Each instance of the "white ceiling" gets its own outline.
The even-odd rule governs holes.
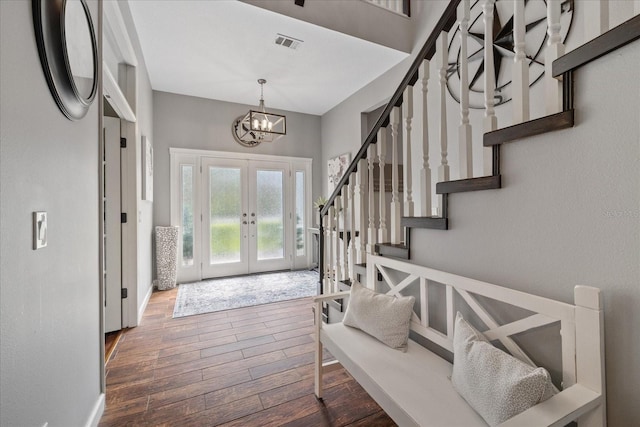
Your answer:
[[[266,107],[319,115],[323,114],[408,56],[402,52],[304,22],[235,0],[196,1],[192,0],[128,0],[142,47],[152,86],[155,90],[252,105],[257,105],[260,94],[257,78],[266,78],[264,95]],[[304,41],[295,51],[275,44],[277,32]]]

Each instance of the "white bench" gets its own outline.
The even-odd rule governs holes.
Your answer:
[[[533,426],[563,426],[574,419],[581,426],[606,426],[605,402],[603,313],[600,291],[593,287],[577,286],[574,291],[575,305],[568,304],[389,258],[370,255],[367,260],[367,287],[375,290],[378,273],[383,277],[389,288],[387,294],[398,295],[417,284],[415,313],[412,320],[412,331],[451,353],[455,314],[458,309],[474,312],[488,328],[483,332],[488,339],[500,342],[513,356],[533,365],[526,353],[509,337],[531,330],[560,324],[562,350],[562,392],[501,424],[512,427]],[[343,366],[399,426],[485,426],[485,422],[453,388],[450,380],[452,364],[410,339],[406,354],[388,347],[367,334],[339,323],[322,324],[322,304],[333,299],[349,297],[348,291],[315,297],[316,346],[315,395],[322,400],[322,374]],[[532,314],[506,324],[498,324],[487,309],[496,301],[525,309]],[[437,302],[446,308],[446,331],[440,332],[429,325],[428,309]],[[429,286],[442,287],[443,301],[429,301]],[[322,353],[325,346],[337,360],[323,364]]]

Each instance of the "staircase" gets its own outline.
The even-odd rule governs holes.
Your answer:
[[[640,0],[633,3],[634,16],[612,29],[608,29],[608,2],[593,1],[583,2],[546,0],[546,17],[532,20],[533,12],[524,13],[535,1],[451,0],[446,9],[325,205],[320,208],[320,293],[330,293],[345,289],[365,274],[367,253],[409,259],[411,254],[410,230],[418,227],[445,231],[456,224],[449,224],[448,201],[453,193],[501,189],[502,185],[500,150],[503,145],[535,135],[574,127],[573,91],[573,71],[602,56],[640,38]],[[583,23],[570,22],[575,7],[584,8],[583,15],[589,23],[583,30],[587,41],[565,54],[563,39],[570,25],[576,26]],[[530,41],[542,24],[546,24],[542,39],[545,46],[544,63],[530,52]],[[504,85],[504,74],[498,74],[501,63],[495,52],[512,52],[510,84]],[[470,115],[470,96],[478,96],[477,86],[482,78],[484,105],[481,117]],[[459,99],[459,123],[452,127],[448,115],[453,92]],[[385,191],[385,165],[389,159],[392,165],[390,198]],[[498,127],[497,105],[501,110],[501,121],[508,107],[512,121],[508,126]],[[511,20],[494,26],[504,14],[505,5],[513,9]],[[420,171],[412,171],[412,154],[422,158]],[[438,152],[433,155],[429,138],[438,135]],[[412,138],[419,138],[422,152],[412,153]],[[529,96],[532,91],[543,92],[543,105],[534,105],[529,99],[540,99],[539,93]],[[448,158],[449,145],[457,144],[457,159]],[[459,86],[453,91],[450,77],[455,74],[459,79]],[[375,168],[379,170],[378,192],[374,191]],[[544,70],[539,77],[529,67],[542,66]],[[402,180],[397,176],[402,152]],[[540,117],[532,118],[532,111],[545,111]],[[434,157],[439,159],[438,168],[431,169]],[[419,193],[419,204],[412,198],[415,191]],[[387,145],[391,146],[391,159],[387,158]],[[457,52],[449,52],[455,41]],[[420,135],[413,135],[414,127],[418,128]],[[334,308],[343,311],[339,301]],[[453,168],[457,179],[451,179]]]

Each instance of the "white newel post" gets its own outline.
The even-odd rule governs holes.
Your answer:
[[[524,1],[514,1],[514,13],[513,17],[514,29],[514,61],[512,82],[513,86],[512,98],[514,103],[513,106],[513,124],[521,123],[529,120],[529,67],[526,60],[525,43],[525,34],[526,30],[524,8]]]
[[[326,293],[332,293],[333,289],[335,266],[335,261],[334,257],[335,251],[334,226],[335,228],[335,210],[334,206],[330,206],[327,215],[327,229],[326,227],[327,241],[326,271],[325,278],[325,285]]]
[[[377,230],[375,224],[376,220],[375,211],[374,175],[374,171],[376,156],[376,148],[374,144],[370,144],[367,149],[368,173],[368,213],[369,217],[368,228],[368,236],[367,253],[371,254],[375,254],[375,246],[377,242]]]
[[[472,129],[469,120],[469,96],[468,73],[468,50],[467,46],[470,11],[470,0],[462,0],[459,5],[457,11],[460,23],[459,27],[460,49],[460,111],[461,121],[459,127],[459,161],[460,179],[473,178]]]
[[[420,177],[421,207],[420,211],[422,216],[433,216],[432,209],[431,171],[429,163],[429,127],[428,104],[428,82],[430,75],[430,64],[429,60],[424,60],[421,67],[422,81],[422,157],[423,159]]]
[[[599,36],[609,30],[609,0],[599,0],[597,1],[586,1],[580,2],[580,6],[582,6],[584,10],[584,41],[587,42]]]
[[[448,33],[442,32],[437,41],[436,51],[437,59],[437,64],[439,72],[440,92],[440,115],[439,132],[440,138],[441,160],[438,169],[438,178],[440,182],[450,181],[450,169],[447,158],[448,154],[448,141],[447,126],[446,103],[446,93],[447,69],[448,65],[447,52],[448,48],[447,45]],[[439,206],[439,211],[442,215],[442,198],[441,196]]]
[[[412,194],[412,178],[411,155],[411,136],[413,113],[413,86],[408,85],[403,92],[403,99],[402,110],[405,123],[403,139],[403,184],[404,204],[403,215],[409,217],[414,216],[414,204]]]
[[[348,212],[348,185],[343,185],[341,191],[341,202],[342,210],[341,214],[342,220],[342,225],[341,229],[342,233],[342,238],[339,240],[341,248],[340,254],[341,274],[338,279],[339,281],[347,278],[347,256],[348,242],[347,235],[349,231],[349,227],[348,220],[349,217]]]
[[[342,273],[340,248],[341,250],[340,239],[340,216],[342,208],[341,201],[341,197],[340,195],[335,198],[334,203],[334,225],[335,229],[334,234],[334,263],[335,273],[333,279],[333,292],[337,292],[338,288],[337,284],[340,279],[341,281]]]
[[[366,262],[366,244],[367,226],[368,226],[366,213],[367,209],[366,196],[365,192],[367,181],[367,159],[359,159],[356,175],[355,195],[356,215],[356,230],[358,230],[358,235],[356,241],[356,263],[361,264]]]
[[[484,78],[485,110],[484,122],[484,133],[489,132],[497,129],[497,119],[494,108],[495,102],[495,77],[493,47],[493,15],[496,0],[485,0],[483,6],[484,26],[485,30],[484,47],[484,65],[485,63]],[[493,174],[493,156],[491,147],[485,147],[483,150],[483,171],[485,176],[489,176]]]
[[[385,180],[386,180],[384,168],[385,168],[386,154],[387,142],[386,144],[387,134],[387,127],[381,127],[377,136],[377,144],[379,164],[379,192],[378,196],[379,200],[379,226],[378,243],[384,243],[389,241],[387,225],[387,214],[386,216],[387,207],[385,187]]]
[[[351,235],[348,244],[348,278],[352,281],[356,280],[355,279],[354,269],[355,259],[356,234],[358,234],[357,229],[355,225],[356,221],[355,194],[356,172],[352,172],[349,178],[348,189],[348,199],[349,197],[348,209],[350,228]]]
[[[565,50],[560,35],[561,25],[560,21],[562,0],[547,0],[547,26],[548,40],[545,52],[545,73],[544,77],[545,85],[545,92],[546,114],[554,114],[559,112],[563,109],[562,100],[563,92],[562,85],[562,81],[553,77],[552,72],[552,62],[563,55]]]
[[[398,244],[402,242],[401,229],[401,204],[399,196],[398,153],[398,135],[400,123],[400,108],[396,106],[392,108],[391,117],[392,143],[392,199],[390,207],[390,238],[392,244]]]

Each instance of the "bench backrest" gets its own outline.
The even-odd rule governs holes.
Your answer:
[[[452,339],[457,300],[462,300],[488,328],[481,331],[492,341],[498,341],[514,356],[527,363],[534,365],[529,357],[510,336],[547,326],[560,324],[562,353],[562,387],[566,388],[578,382],[604,395],[604,346],[602,301],[599,289],[585,286],[576,286],[574,290],[574,305],[546,298],[386,257],[369,255],[367,259],[367,287],[375,289],[379,275],[390,288],[388,295],[404,295],[412,286],[418,286],[417,290],[410,293],[419,295],[411,327],[413,331],[448,351],[453,352]],[[436,303],[446,305],[446,333],[429,326],[429,286],[445,286],[444,300]],[[501,324],[491,315],[490,300],[497,301],[527,310],[531,314],[518,320]]]

